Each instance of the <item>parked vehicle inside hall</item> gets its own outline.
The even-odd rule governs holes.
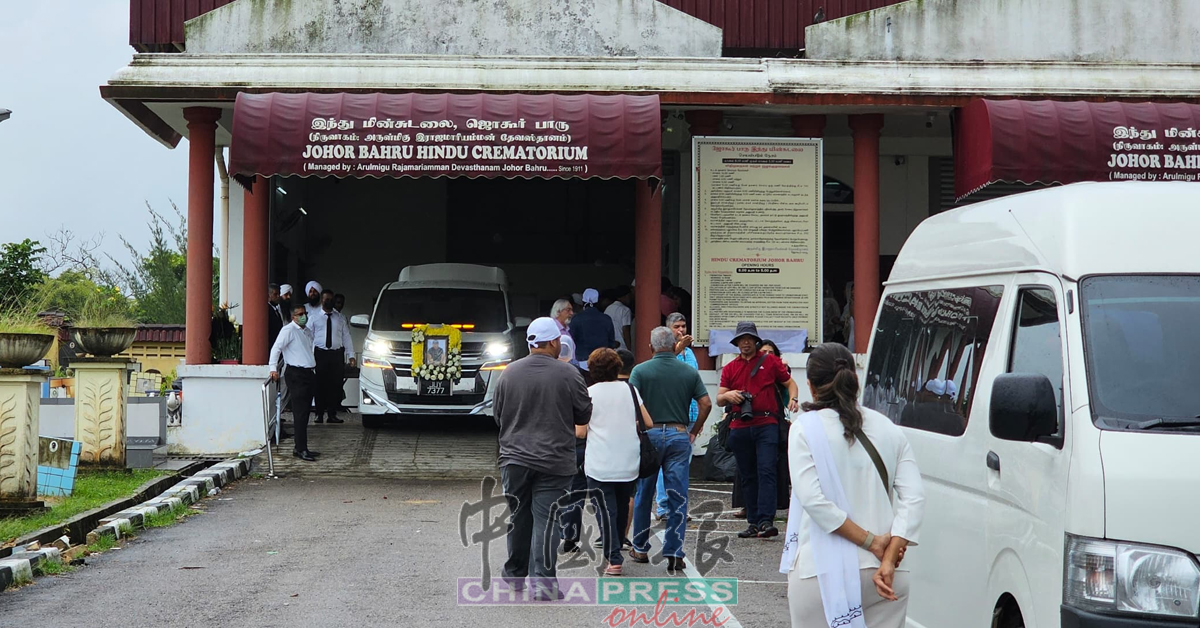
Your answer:
[[[492,392],[503,369],[516,356],[510,334],[518,327],[528,325],[528,321],[512,318],[509,301],[507,277],[502,269],[468,264],[429,264],[403,268],[397,281],[383,286],[377,298],[372,315],[352,316],[351,325],[369,329],[363,346],[359,409],[365,427],[377,427],[382,419],[404,415],[491,415]],[[431,395],[429,388],[421,389],[413,373],[413,327],[422,325],[453,326],[461,332],[461,378]]]
[[[1081,183],[1008,197],[939,214],[920,224],[901,250],[882,298],[869,351],[864,402],[904,427],[927,482],[927,508],[921,544],[905,560],[912,573],[909,625],[928,628],[993,627],[1194,627],[1200,619],[1200,537],[1195,533],[1200,509],[1200,272],[1194,234],[1200,229],[1200,186],[1190,183]]]

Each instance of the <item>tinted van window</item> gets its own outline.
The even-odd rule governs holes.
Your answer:
[[[1063,415],[1063,360],[1058,311],[1054,294],[1049,288],[1034,288],[1021,291],[1010,363],[1009,372],[1045,375],[1053,385],[1060,419]]]
[[[863,405],[884,414],[897,424],[957,436],[964,432],[970,413],[975,385],[1000,304],[1002,286],[992,286],[891,294],[885,301],[879,317],[863,395]]]

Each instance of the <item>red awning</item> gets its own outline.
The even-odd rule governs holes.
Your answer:
[[[954,138],[956,196],[960,199],[994,182],[1063,184],[1085,181],[1133,180],[1200,180],[1200,105],[1177,103],[1065,102],[980,99],[956,112]]]
[[[282,175],[356,177],[433,176],[507,178],[662,178],[660,107],[658,96],[521,94],[239,94],[236,99],[229,167],[234,175]]]

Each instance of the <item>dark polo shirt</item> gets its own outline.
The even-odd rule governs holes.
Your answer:
[[[630,381],[640,392],[644,405],[655,423],[678,423],[685,426],[689,424],[691,402],[708,396],[708,392],[697,370],[676,358],[673,352],[657,352],[652,359],[637,366],[633,370]]]

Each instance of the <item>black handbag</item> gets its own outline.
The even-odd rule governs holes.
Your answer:
[[[636,392],[632,384],[628,384],[633,402],[636,429],[639,437],[639,466],[638,479],[644,479],[657,475],[661,467],[661,462],[659,454],[646,433]]]

